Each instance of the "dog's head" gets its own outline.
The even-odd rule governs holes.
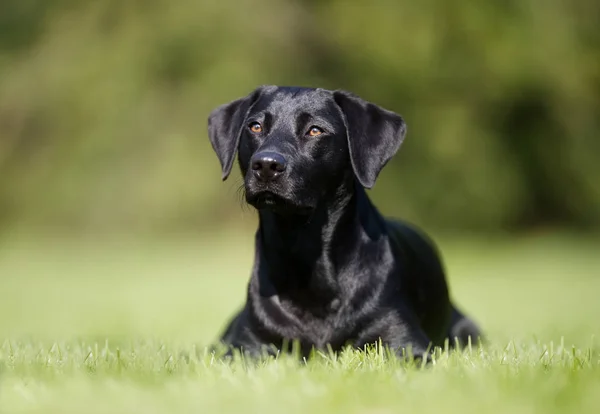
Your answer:
[[[236,152],[243,177],[247,202],[258,209],[269,208],[277,212],[303,213],[312,211],[322,198],[335,193],[336,188],[349,177],[355,177],[362,186],[369,188],[373,186],[381,170],[398,150],[405,136],[406,128],[403,119],[398,115],[343,91],[290,87],[262,86],[248,96],[218,107],[209,115],[208,128],[211,143],[221,163],[223,181],[230,175]]]

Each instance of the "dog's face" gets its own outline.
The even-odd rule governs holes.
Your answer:
[[[321,90],[277,90],[263,92],[249,111],[240,138],[238,158],[244,181],[247,202],[257,208],[271,208],[276,211],[309,212],[314,209],[318,201],[334,188],[351,168],[346,139],[346,131],[342,114],[330,95]]]
[[[212,112],[209,118],[209,136],[214,149],[220,159],[225,180],[230,173],[236,152],[243,177],[247,202],[258,209],[270,209],[277,213],[310,213],[324,197],[335,193],[336,188],[349,177],[355,176],[362,185],[368,188],[372,187],[380,171],[397,151],[404,138],[406,127],[400,116],[345,92],[319,89],[266,86],[257,89],[248,96],[219,107]]]

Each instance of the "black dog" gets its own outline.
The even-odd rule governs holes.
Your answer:
[[[451,345],[457,339],[464,344],[469,336],[475,341],[480,337],[479,328],[451,304],[443,268],[435,248],[425,235],[405,223],[385,219],[370,201],[364,189],[372,187],[382,169],[398,150],[405,136],[406,125],[400,116],[344,91],[291,87],[263,86],[246,97],[214,109],[208,120],[210,141],[222,165],[223,181],[230,174],[236,153],[244,180],[246,201],[258,210],[259,222],[255,243],[255,258],[245,307],[230,323],[222,337],[224,344],[258,355],[267,347],[279,349],[290,340],[299,343],[303,355],[307,355],[313,347],[321,349],[328,346],[337,351],[346,345],[359,347],[379,341],[402,354],[409,346],[416,357],[425,354],[430,345],[439,346],[449,337]]]

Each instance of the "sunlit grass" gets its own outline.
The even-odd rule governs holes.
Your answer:
[[[348,350],[340,354],[317,353],[307,361],[285,355],[253,363],[239,359],[227,364],[205,350],[243,300],[252,257],[251,233],[243,232],[233,235],[157,241],[75,241],[36,238],[2,243],[0,258],[0,413],[34,412],[45,413],[281,412],[360,413],[415,412],[597,412],[600,407],[600,349],[596,340],[600,312],[599,243],[565,238],[545,238],[524,240],[440,239],[456,301],[482,325],[491,342],[482,347],[468,347],[460,352],[435,351],[433,364],[426,368],[398,360],[377,346],[363,351]]]

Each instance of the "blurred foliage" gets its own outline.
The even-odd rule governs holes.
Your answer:
[[[600,137],[600,3],[593,0],[490,0],[486,2],[434,0],[419,1],[277,0],[198,1],[184,0],[3,0],[0,6],[0,226],[20,224],[68,227],[78,231],[108,229],[161,231],[195,229],[241,217],[235,193],[242,180],[236,175],[224,184],[206,133],[206,117],[213,107],[246,94],[259,84],[294,84],[347,89],[405,116],[409,136],[399,154],[384,172],[372,195],[385,212],[439,228],[493,230],[506,229],[521,230],[541,225],[559,225],[600,229]]]

